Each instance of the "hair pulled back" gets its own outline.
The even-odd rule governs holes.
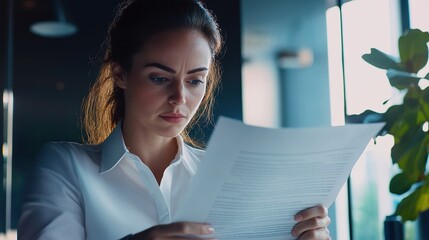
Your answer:
[[[112,73],[112,67],[115,62],[125,71],[130,71],[133,57],[151,37],[160,32],[185,28],[199,31],[205,38],[210,46],[213,58],[209,73],[206,89],[206,93],[197,112],[189,124],[181,134],[185,141],[193,145],[199,145],[189,137],[189,130],[198,122],[207,122],[211,120],[214,97],[219,82],[220,72],[218,64],[215,58],[220,51],[222,43],[220,31],[214,17],[210,12],[200,1],[194,0],[129,0],[120,4],[116,15],[109,28],[105,44],[106,50],[99,74],[83,104],[83,115],[82,122],[86,135],[86,141],[91,144],[97,144],[104,141],[125,114],[125,102],[123,89],[116,86]]]

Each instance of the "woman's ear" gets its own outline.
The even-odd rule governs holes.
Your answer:
[[[119,87],[123,89],[126,89],[127,84],[126,83],[126,75],[121,66],[117,63],[113,63],[112,66],[112,74],[114,78],[115,84]]]

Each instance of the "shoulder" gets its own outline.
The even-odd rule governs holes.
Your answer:
[[[88,145],[71,142],[51,142],[44,145],[39,152],[36,158],[37,166],[44,168],[46,167],[51,168],[58,168],[71,167],[80,161],[88,158],[92,160],[99,158],[100,152],[100,145]]]
[[[29,192],[45,192],[50,196],[56,193],[52,189],[66,188],[76,196],[80,195],[80,182],[82,172],[92,166],[94,166],[98,171],[98,167],[95,162],[99,159],[98,146],[96,145],[92,146],[70,142],[50,142],[43,146],[36,157],[35,162],[35,167],[32,171],[31,181],[29,185]]]
[[[33,171],[27,187],[22,207],[18,228],[19,235],[18,239],[58,239],[61,233],[72,233],[69,238],[84,239],[84,203],[80,186],[80,182],[74,166],[74,157],[78,152],[85,151],[86,146],[79,144],[67,142],[52,142],[44,145],[36,157],[36,167]]]

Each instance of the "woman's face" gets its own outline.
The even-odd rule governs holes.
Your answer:
[[[162,32],[152,37],[133,58],[131,70],[125,73],[118,67],[113,68],[116,76],[116,84],[124,90],[125,98],[125,117],[124,124],[131,124],[141,130],[146,134],[154,134],[164,137],[174,137],[180,134],[195,114],[205,94],[207,82],[207,77],[211,62],[211,51],[207,41],[202,34],[197,31],[186,29]]]

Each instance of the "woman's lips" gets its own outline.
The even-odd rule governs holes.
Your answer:
[[[172,123],[180,123],[185,120],[185,116],[184,116],[180,114],[167,114],[159,116],[166,121]]]

